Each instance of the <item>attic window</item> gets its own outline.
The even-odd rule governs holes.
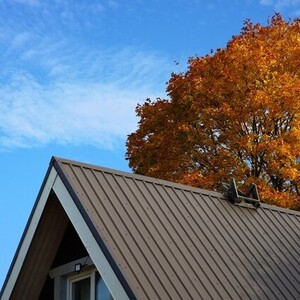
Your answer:
[[[94,270],[91,270],[71,276],[67,279],[67,300],[97,300],[99,299],[104,300],[111,300],[113,299],[108,289],[98,271]]]
[[[68,291],[68,295],[67,299],[77,300],[78,299],[91,299],[91,292],[93,291],[91,287],[91,274],[88,274],[84,276],[77,276],[74,278],[69,280]]]
[[[54,291],[55,299],[80,300],[112,300],[113,298],[107,286],[89,256],[87,256],[75,261],[73,261],[50,270],[49,275],[51,279],[54,279]]]
[[[236,205],[253,208],[257,209],[260,205],[260,201],[258,192],[257,187],[255,184],[251,184],[249,190],[245,193],[237,189],[235,179],[232,178],[229,184],[224,183],[220,184],[225,192],[225,196],[227,200]]]

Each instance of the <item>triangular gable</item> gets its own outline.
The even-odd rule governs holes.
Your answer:
[[[118,274],[123,281],[123,285],[127,288],[127,293],[110,265],[114,263],[107,260],[111,258],[102,244],[104,251],[101,248],[101,242],[99,238],[97,240],[89,226],[89,219],[85,219],[76,204],[66,187],[57,171],[56,160],[52,159],[50,165],[34,207],[9,271],[3,286],[0,296],[0,300],[17,299],[38,299],[44,283],[49,271],[65,229],[70,220],[81,239],[88,253],[105,282],[111,293],[114,299],[129,299],[127,294],[131,295],[131,299],[135,299],[130,290],[124,281],[121,274]],[[55,197],[60,203],[51,199]]]
[[[300,213],[262,204],[257,210],[235,206],[225,200],[221,194],[127,173],[120,172],[72,161],[57,158],[52,160],[50,171],[47,176],[17,255],[4,286],[3,297],[12,289],[20,270],[22,259],[18,257],[24,255],[32,238],[32,227],[40,219],[51,190],[54,191],[98,269],[104,271],[103,276],[115,299],[202,299],[295,299],[300,297]]]

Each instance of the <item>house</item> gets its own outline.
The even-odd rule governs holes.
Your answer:
[[[293,211],[263,204],[254,208],[231,204],[222,194],[151,178],[53,157],[23,235],[0,294],[0,300],[31,299],[236,299],[300,299],[300,212]]]

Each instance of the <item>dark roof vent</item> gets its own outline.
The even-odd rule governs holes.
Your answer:
[[[232,203],[236,205],[253,208],[257,209],[260,205],[260,201],[258,193],[257,187],[255,184],[251,184],[249,190],[245,193],[237,189],[235,179],[232,178],[229,184],[225,183],[221,183],[222,188],[225,192],[225,197]]]

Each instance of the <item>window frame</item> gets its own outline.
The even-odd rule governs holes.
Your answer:
[[[91,278],[90,284],[91,294],[91,300],[96,300],[96,274],[98,273],[101,279],[101,273],[97,269],[89,256],[87,256],[82,258],[65,264],[52,269],[48,272],[51,279],[54,279],[54,300],[72,300],[72,283],[82,280],[86,278]],[[107,285],[105,284],[110,294],[110,299],[114,299],[113,298],[112,294]],[[78,268],[76,272],[76,265],[79,265],[79,270]]]
[[[67,277],[67,288],[66,299],[68,300],[72,300],[73,294],[73,283],[74,283],[78,282],[87,278],[90,278],[90,300],[94,300],[96,299],[95,288],[95,281],[97,269],[96,271],[96,268],[81,272],[77,274],[72,275]]]

